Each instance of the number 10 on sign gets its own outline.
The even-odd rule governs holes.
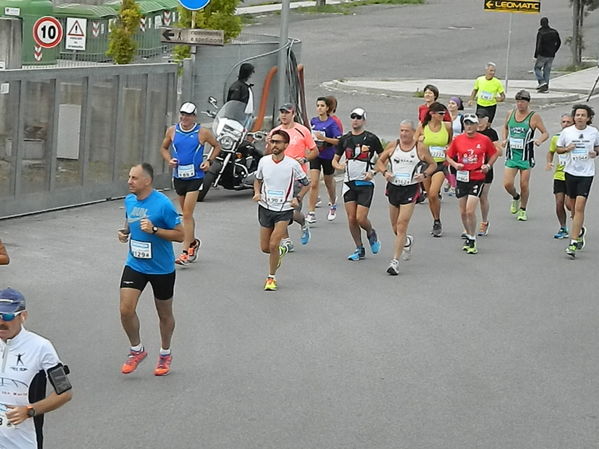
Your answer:
[[[45,16],[36,21],[33,27],[33,37],[36,44],[44,48],[52,48],[58,45],[62,41],[63,35],[63,29],[61,23],[55,17]]]

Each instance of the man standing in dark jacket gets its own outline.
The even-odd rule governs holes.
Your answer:
[[[255,70],[253,65],[249,63],[244,63],[240,66],[238,78],[230,87],[228,91],[227,100],[228,101],[236,100],[246,104],[246,113],[252,114],[254,109],[253,100],[253,93],[251,87],[254,85],[247,82]]]
[[[534,72],[538,82],[537,92],[547,92],[548,88],[551,68],[554,57],[561,45],[561,41],[557,30],[550,28],[548,18],[544,17],[540,20],[540,27],[537,34],[535,51],[534,56],[537,59],[534,67]]]

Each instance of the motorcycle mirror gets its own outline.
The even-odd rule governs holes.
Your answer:
[[[265,138],[266,137],[266,133],[262,131],[258,131],[253,133],[252,134],[255,140],[261,140]]]
[[[211,105],[215,107],[217,107],[218,103],[217,99],[215,97],[211,96],[210,95],[208,100]]]

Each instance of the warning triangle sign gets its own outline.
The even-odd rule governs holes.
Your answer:
[[[85,37],[85,34],[78,20],[76,20],[67,34],[68,36],[77,37]]]

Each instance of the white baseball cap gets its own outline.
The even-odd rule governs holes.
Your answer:
[[[196,105],[190,102],[186,102],[181,106],[180,111],[182,113],[191,114],[195,114],[196,112]]]

